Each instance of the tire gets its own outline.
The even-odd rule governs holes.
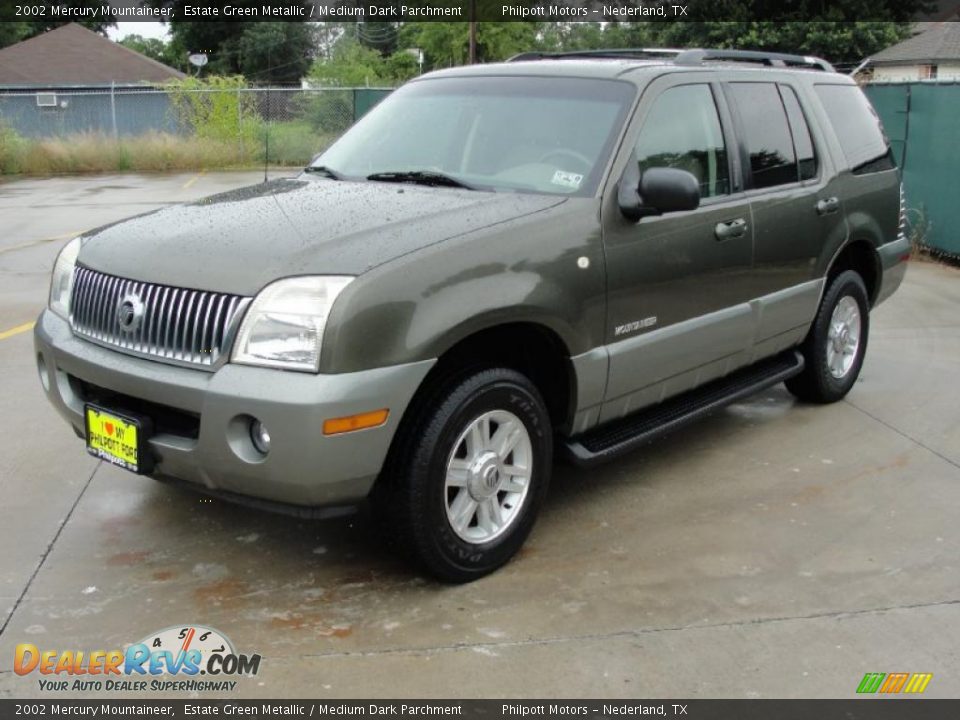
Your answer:
[[[387,541],[442,581],[461,583],[481,578],[503,565],[519,550],[531,530],[548,488],[552,458],[552,429],[546,406],[536,387],[523,374],[503,368],[466,371],[433,385],[418,401],[409,414],[372,495],[373,507]],[[494,444],[503,452],[494,452]]]
[[[805,367],[802,373],[786,381],[786,388],[800,400],[823,404],[839,401],[847,395],[859,376],[866,350],[869,331],[869,303],[866,288],[860,275],[854,271],[843,271],[831,281],[825,293],[811,329],[799,349],[805,360]]]

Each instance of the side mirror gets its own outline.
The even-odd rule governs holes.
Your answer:
[[[644,172],[640,182],[639,193],[644,205],[654,208],[660,213],[694,210],[699,206],[700,198],[700,189],[699,182],[693,174],[687,171],[673,168],[651,168]]]
[[[618,202],[621,212],[626,218],[635,222],[646,216],[697,209],[700,201],[700,189],[698,180],[688,171],[672,168],[649,168],[639,177],[639,169],[635,163],[630,163],[621,181],[618,191]]]

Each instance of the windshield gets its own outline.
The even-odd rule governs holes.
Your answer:
[[[591,79],[526,77],[458,77],[413,82],[397,90],[363,118],[313,163],[355,180],[388,173],[387,181],[424,181],[423,173],[440,174],[474,189],[574,195],[594,194],[610,150],[634,95],[634,85],[623,82]]]

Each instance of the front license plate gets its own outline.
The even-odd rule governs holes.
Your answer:
[[[90,454],[135,473],[148,472],[149,457],[146,448],[147,434],[143,420],[103,409],[92,405],[85,406],[87,450]]]

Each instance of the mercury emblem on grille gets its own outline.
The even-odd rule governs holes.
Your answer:
[[[138,330],[141,324],[144,313],[144,305],[139,296],[133,293],[130,293],[121,298],[117,306],[116,315],[119,326],[122,331],[126,333],[132,333]]]

